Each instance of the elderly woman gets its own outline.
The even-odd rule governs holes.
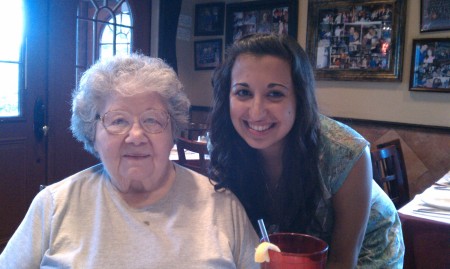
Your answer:
[[[71,128],[75,137],[84,143],[85,149],[99,158],[101,163],[71,176],[46,188],[36,196],[25,218],[0,256],[0,268],[236,268],[260,268],[253,262],[254,248],[258,243],[258,239],[239,201],[228,191],[217,192],[206,177],[177,165],[168,159],[176,136],[187,121],[189,102],[174,71],[160,59],[135,54],[130,56],[118,56],[99,62],[91,67],[82,77],[79,87],[73,94],[72,121]]]

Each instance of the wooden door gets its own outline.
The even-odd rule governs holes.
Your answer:
[[[24,215],[34,195],[38,192],[40,184],[45,184],[47,159],[46,152],[46,138],[38,128],[35,135],[34,123],[35,109],[37,121],[44,121],[46,112],[47,86],[45,79],[47,75],[47,54],[46,37],[40,32],[33,29],[47,29],[47,0],[24,2],[25,7],[24,12],[25,22],[24,34],[26,38],[24,51],[26,56],[24,63],[24,70],[20,84],[23,90],[20,94],[21,116],[4,119],[0,120],[0,169],[1,173],[0,180],[0,214],[1,218],[0,227],[0,248],[2,249],[12,233],[17,227]]]
[[[78,0],[24,0],[25,5],[27,52],[26,73],[26,86],[23,92],[23,116],[5,121],[0,118],[0,184],[0,252],[23,218],[33,198],[39,190],[39,186],[54,183],[99,161],[83,150],[82,144],[75,141],[69,129],[70,117],[71,93],[76,84],[75,66],[76,58],[76,21]],[[150,54],[150,28],[151,0],[129,1],[134,17],[133,51],[138,50],[145,54]],[[47,128],[44,135],[43,128]]]
[[[71,92],[76,85],[75,76],[76,52],[76,20],[78,1],[74,0],[68,1],[51,0],[52,2],[49,10],[50,14],[49,49],[49,69],[48,124],[49,128],[48,137],[48,184],[58,181],[74,173],[90,166],[98,161],[84,150],[81,144],[74,139],[69,129],[70,123]],[[150,38],[151,0],[141,0],[129,1],[134,20],[133,23],[133,51],[140,51],[145,54],[150,54]]]

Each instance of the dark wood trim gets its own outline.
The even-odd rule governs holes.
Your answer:
[[[193,105],[190,107],[190,111],[195,111],[206,112],[210,112],[212,111],[212,107],[206,106],[199,106]]]
[[[343,117],[330,117],[338,121],[342,122],[346,124],[362,124],[381,125],[384,127],[406,128],[410,129],[412,128],[424,130],[428,130],[432,129],[434,131],[439,131],[445,133],[449,133],[450,131],[450,127],[440,126],[428,125],[424,125],[408,123],[401,123],[395,122],[383,121],[364,119],[347,118]]]

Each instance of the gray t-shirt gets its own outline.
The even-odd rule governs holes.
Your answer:
[[[254,263],[254,251],[259,242],[256,233],[253,229],[238,199],[230,191],[216,192],[206,177],[175,164],[176,170],[176,179],[169,193],[157,203],[142,209],[131,208],[123,201],[105,173],[102,165],[97,165],[47,187],[36,196],[25,218],[11,239],[0,257],[0,268],[128,268],[259,268],[259,264]]]

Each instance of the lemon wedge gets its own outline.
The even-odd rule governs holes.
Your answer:
[[[278,246],[268,242],[261,242],[256,249],[255,254],[255,262],[260,263],[266,262],[270,262],[270,259],[268,251],[269,249],[274,251],[281,252],[281,251]]]

